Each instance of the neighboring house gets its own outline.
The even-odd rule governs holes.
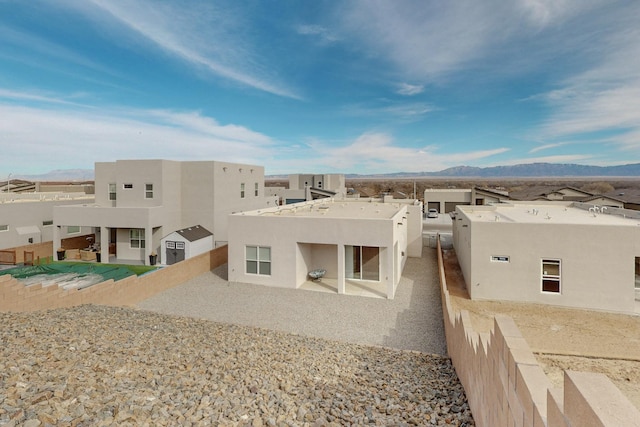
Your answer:
[[[319,269],[327,271],[324,278],[336,284],[336,291],[341,294],[347,293],[347,283],[376,286],[388,298],[393,298],[407,257],[420,257],[422,249],[421,203],[416,200],[397,200],[390,198],[380,199],[344,199],[330,198],[234,214],[229,217],[229,242],[228,269],[229,281],[250,283],[275,287],[298,288],[310,280],[309,272]]]
[[[485,205],[504,202],[503,201],[509,200],[509,192],[475,187],[471,189],[426,189],[424,192],[424,202],[425,210],[431,209],[435,209],[440,213],[447,213],[455,211],[456,206],[461,205]]]
[[[506,300],[630,313],[640,313],[640,301],[636,301],[640,293],[640,213],[636,211],[603,207],[574,202],[516,202],[490,206],[457,206],[453,223],[453,242],[458,259],[471,299]]]
[[[582,202],[597,206],[603,206],[619,208],[626,208],[624,200],[610,195],[601,195],[585,191],[574,187],[568,186],[550,189],[547,187],[532,186],[511,194],[513,200],[526,201],[547,201]]]
[[[171,233],[161,239],[160,247],[161,249],[160,259],[162,264],[171,265],[189,258],[196,256],[214,249],[213,233],[201,226],[195,225]]]
[[[53,212],[55,206],[90,204],[94,202],[94,196],[81,193],[0,193],[0,249],[4,249],[52,241],[54,237]],[[65,227],[58,229],[58,238],[63,239],[92,233],[92,229],[88,227],[82,227],[78,224],[68,223]]]
[[[227,239],[227,220],[230,213],[274,206],[277,200],[264,196],[264,168],[260,166],[208,161],[134,160],[119,160],[114,162],[98,162],[95,166],[95,204],[84,206],[67,206],[54,209],[54,225],[59,226],[72,224],[96,228],[96,242],[100,243],[101,252],[111,255],[101,257],[101,262],[109,262],[110,258],[148,263],[151,252],[162,254],[159,243],[166,234],[197,224],[213,232],[216,246],[225,244]],[[54,230],[54,241],[59,242],[60,236],[55,234],[57,227]]]
[[[278,197],[281,205],[290,204],[313,200],[321,198],[334,197],[342,198],[346,196],[347,192],[345,185],[345,177],[341,174],[293,174],[289,176],[289,187],[265,187],[266,194]]]

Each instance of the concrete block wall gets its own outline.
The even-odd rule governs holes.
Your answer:
[[[74,289],[64,290],[56,286],[43,287],[39,284],[26,287],[9,275],[0,276],[0,311],[25,312],[76,306],[83,304],[93,304],[119,306],[131,306],[158,293],[181,284],[199,275],[207,272],[227,262],[227,246],[222,246],[211,251],[175,264],[141,276],[131,276],[116,282],[109,280],[81,290]]]
[[[525,427],[640,427],[640,413],[606,376],[599,374],[565,371],[563,392],[553,387],[512,318],[505,316],[495,316],[493,330],[488,334],[478,333],[473,329],[468,311],[454,312],[447,287],[441,247],[438,240],[438,261],[444,322],[448,351],[460,380],[463,385],[477,426],[482,427],[508,426]]]

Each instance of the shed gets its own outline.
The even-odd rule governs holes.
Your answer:
[[[171,265],[209,251],[213,250],[214,246],[213,233],[199,225],[189,227],[175,231],[162,238],[160,244],[161,252],[160,260],[161,264]]]

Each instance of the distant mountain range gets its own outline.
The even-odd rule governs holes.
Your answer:
[[[21,179],[31,181],[90,181],[94,180],[94,169],[67,169],[65,170],[54,170],[44,174],[32,175],[17,174],[12,176],[15,179]]]
[[[435,172],[401,173],[396,173],[369,175],[349,174],[346,178],[383,178],[438,177],[515,177],[590,177],[640,177],[640,163],[606,167],[572,164],[533,163],[508,166],[499,166],[482,168],[478,167],[460,166],[450,168]]]
[[[640,177],[640,163],[614,166],[596,166],[571,164],[536,163],[507,166],[484,167],[458,166],[434,172],[404,172],[362,175],[358,174],[346,174],[346,178],[402,178],[425,177],[480,177],[484,178],[495,177],[578,177]],[[68,170],[55,170],[41,175],[13,175],[14,179],[21,179],[33,181],[82,181],[94,179],[94,171],[90,169],[70,169]],[[288,179],[288,175],[269,175],[266,179]]]

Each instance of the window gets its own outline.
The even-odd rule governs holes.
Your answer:
[[[494,262],[498,262],[509,263],[510,259],[510,257],[508,256],[491,256],[491,261]]]
[[[542,291],[545,292],[556,293],[560,293],[561,287],[561,261],[557,259],[542,259]]]
[[[109,200],[111,201],[115,201],[116,199],[116,185],[115,183],[111,183],[110,182],[108,191],[109,195]]]
[[[67,226],[67,234],[72,234],[79,233],[80,231],[80,226]]]
[[[130,241],[130,248],[136,248],[145,249],[145,229],[129,229]]]
[[[259,193],[259,188],[258,183],[255,183],[254,186],[254,195],[257,197]]]
[[[133,189],[133,184],[131,183],[127,183],[123,184],[123,189]]]
[[[380,264],[379,247],[357,246],[345,246],[345,276],[349,279],[380,281]]]
[[[245,183],[241,183],[241,189],[240,194],[241,198],[244,198],[245,196]]]
[[[148,199],[152,199],[153,197],[153,184],[145,184],[145,198]]]
[[[46,220],[42,222],[42,225],[45,226],[49,226],[53,225],[53,220]]]
[[[0,232],[7,231],[8,231],[9,227],[8,225],[0,225]]]
[[[271,251],[270,247],[252,246],[246,246],[246,274],[271,275]]]

